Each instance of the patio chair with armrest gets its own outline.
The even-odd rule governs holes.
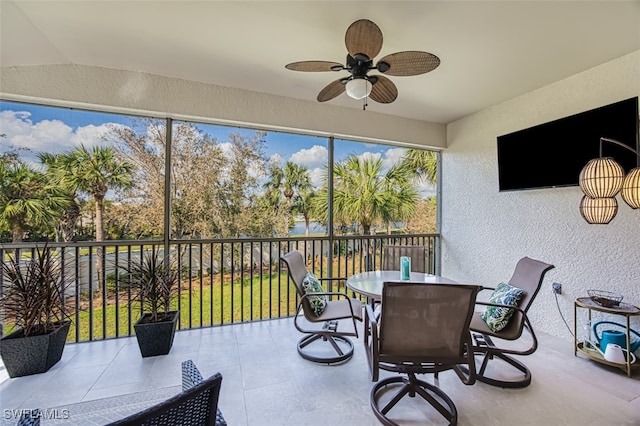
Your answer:
[[[529,319],[527,313],[540,289],[546,273],[555,266],[525,256],[517,262],[515,270],[508,284],[523,291],[516,306],[495,301],[482,302],[478,301],[476,305],[497,308],[513,309],[513,315],[504,328],[497,331],[492,330],[479,312],[473,317],[470,327],[474,340],[474,352],[478,355],[484,357],[477,372],[477,380],[491,385],[506,388],[520,388],[528,386],[531,381],[531,371],[521,362],[510,355],[526,356],[535,352],[538,345],[537,338]],[[521,339],[524,330],[528,331],[531,341],[527,349],[510,348],[495,343],[493,339],[501,339],[507,341],[515,341]],[[490,368],[494,373],[487,371],[490,361],[501,360],[501,363],[493,362]],[[517,373],[516,377],[508,377],[511,370]],[[492,288],[484,287],[483,290],[495,290]]]
[[[411,258],[411,271],[415,272],[426,273],[426,253],[427,255],[426,247],[422,245],[418,246],[395,246],[389,245],[384,247],[382,263],[382,270],[400,270],[400,258],[404,256]]]
[[[303,358],[313,362],[332,364],[346,361],[353,356],[353,344],[348,336],[359,337],[355,320],[362,321],[362,304],[358,299],[349,297],[346,293],[318,291],[312,292],[305,289],[305,279],[310,279],[302,253],[294,249],[279,259],[286,264],[290,279],[294,282],[297,293],[300,299],[294,319],[295,328],[306,335],[297,343],[298,354]],[[318,345],[310,346],[314,342],[327,342],[333,349],[328,355],[323,351],[318,349]],[[318,298],[325,298],[324,301],[325,307],[319,315],[312,305]],[[302,325],[302,316],[308,323],[323,323],[321,328],[308,328]],[[338,330],[341,319],[350,324],[350,328],[344,331]]]
[[[389,416],[396,418],[407,411],[397,410],[390,414],[393,407],[407,395],[414,398],[417,394],[440,414],[428,412],[430,424],[442,416],[453,425],[457,424],[457,410],[453,401],[438,385],[438,372],[453,369],[464,384],[470,385],[475,382],[474,356],[471,349],[472,343],[469,327],[477,294],[481,287],[472,285],[432,284],[404,282],[384,282],[381,317],[377,318],[371,306],[366,304],[366,316],[369,320],[371,337],[367,352],[372,381],[378,381],[371,391],[370,403],[376,417],[385,425],[398,425]],[[382,398],[388,392],[384,388],[390,385],[401,389],[383,405]],[[434,374],[435,385],[416,378],[416,374]],[[379,380],[379,369],[402,374]],[[470,367],[462,371],[460,364],[466,364]]]

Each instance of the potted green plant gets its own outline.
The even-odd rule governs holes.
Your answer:
[[[141,259],[132,261],[127,265],[123,267],[128,276],[128,286],[132,291],[132,300],[139,302],[143,310],[143,314],[134,326],[135,333],[142,356],[145,357],[168,354],[171,349],[179,317],[179,310],[171,310],[171,305],[178,292],[179,282],[179,271],[170,255],[162,256],[156,250],[141,254]]]
[[[71,322],[66,306],[65,291],[70,283],[65,277],[63,266],[48,247],[36,247],[31,258],[21,257],[19,251],[13,254],[7,253],[2,260],[3,289],[0,305],[6,324],[13,325],[13,331],[0,339],[0,355],[11,378],[46,372],[61,359]]]

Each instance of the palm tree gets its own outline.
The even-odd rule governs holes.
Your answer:
[[[265,190],[265,196],[270,202],[273,205],[274,209],[278,207],[280,203],[282,192],[282,184],[284,177],[282,169],[276,164],[272,164],[270,168],[270,174],[269,178],[267,182],[262,185]]]
[[[406,167],[419,179],[433,184],[436,182],[437,170],[437,160],[436,153],[432,151],[416,149],[408,149],[404,155],[401,162],[401,166]]]
[[[308,237],[310,233],[310,222],[314,213],[315,205],[314,201],[316,196],[316,192],[311,189],[306,189],[298,192],[294,198],[293,205],[293,212],[297,213],[302,215],[305,221],[305,236]]]
[[[289,161],[285,164],[283,176],[284,196],[287,200],[287,204],[291,209],[292,205],[292,197],[299,191],[310,190],[312,187],[310,176],[308,169],[304,166]]]
[[[294,211],[293,200],[294,195],[297,195],[305,191],[310,191],[312,187],[309,170],[304,166],[288,161],[285,165],[283,175],[283,183],[284,189],[283,193],[287,201],[288,213],[287,222],[290,226],[292,223],[292,215]],[[286,235],[290,235],[288,231]]]
[[[87,192],[95,202],[95,239],[98,243],[104,240],[103,228],[104,224],[104,200],[109,189],[130,189],[133,185],[133,167],[130,163],[120,160],[116,155],[115,148],[96,146],[90,150],[82,145],[73,151],[60,154],[56,160],[51,162],[56,171],[58,182],[68,189],[74,192]],[[98,282],[102,282],[102,260],[103,246],[98,246],[96,251],[98,276]]]
[[[357,222],[362,228],[364,235],[370,235],[372,223],[382,220],[388,224],[393,220],[401,220],[414,210],[419,198],[415,186],[411,184],[407,168],[402,166],[395,166],[384,175],[382,169],[382,159],[369,156],[361,158],[355,155],[351,155],[343,161],[336,164],[334,168],[334,193],[333,206],[335,219],[344,223],[352,223]]]
[[[311,191],[312,187],[309,170],[305,167],[289,161],[285,165],[283,169],[274,164],[270,170],[270,178],[263,186],[266,191],[265,195],[273,205],[275,211],[280,205],[281,196],[285,197],[287,205],[287,213],[284,218],[287,230],[291,222],[291,215],[294,211],[294,196],[305,191]]]
[[[390,207],[385,210],[381,219],[386,224],[387,230],[387,234],[391,235],[391,222],[396,221],[400,221],[405,222],[415,214],[420,198],[417,190],[412,179],[415,173],[402,162],[395,166],[386,174],[385,178],[387,202]]]
[[[72,162],[68,161],[68,157],[64,155],[45,153],[38,154],[40,161],[46,168],[46,172],[51,181],[56,183],[56,184],[64,195],[68,202],[66,209],[60,215],[60,223],[57,227],[56,236],[61,235],[63,241],[72,241],[75,235],[77,221],[80,216],[81,208],[76,200],[77,194],[76,188],[71,187],[65,177],[72,172],[69,168],[72,167]]]
[[[68,205],[68,201],[62,192],[41,173],[31,169],[25,164],[15,158],[4,157],[0,159],[0,222],[4,222],[11,231],[13,243],[22,241],[25,231],[30,226],[37,226],[44,225],[58,215],[59,211]]]

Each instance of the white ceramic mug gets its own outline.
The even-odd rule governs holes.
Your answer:
[[[614,363],[622,364],[626,364],[627,361],[624,352],[630,353],[631,358],[631,363],[636,363],[636,358],[634,353],[628,351],[617,344],[609,343],[606,347],[604,355],[605,360]]]

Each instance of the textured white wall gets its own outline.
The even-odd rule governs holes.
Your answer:
[[[44,65],[40,66],[6,67],[0,68],[0,94],[4,99],[86,108],[94,105],[97,109],[123,113],[146,114],[155,116],[233,124],[249,124],[262,128],[274,128],[367,141],[390,142],[443,148],[446,144],[446,126],[412,119],[335,106],[328,103],[321,104],[315,101],[304,101],[272,95],[143,73],[77,65]]]
[[[578,187],[545,189],[499,193],[498,188],[497,151],[497,136],[533,126],[635,96],[640,95],[640,50],[633,53],[449,124],[447,130],[448,147],[443,154],[442,204],[443,274],[460,281],[494,286],[501,281],[508,280],[518,259],[527,256],[554,264],[556,268],[547,273],[542,289],[530,312],[535,329],[571,340],[570,336],[559,315],[551,289],[551,282],[563,283],[563,294],[559,297],[561,310],[573,329],[573,299],[587,295],[587,289],[605,289],[623,294],[627,302],[640,306],[640,210],[631,210],[618,195],[619,210],[615,219],[608,225],[589,225],[580,216],[578,207],[582,194]],[[640,332],[640,321],[634,321],[634,328]]]

